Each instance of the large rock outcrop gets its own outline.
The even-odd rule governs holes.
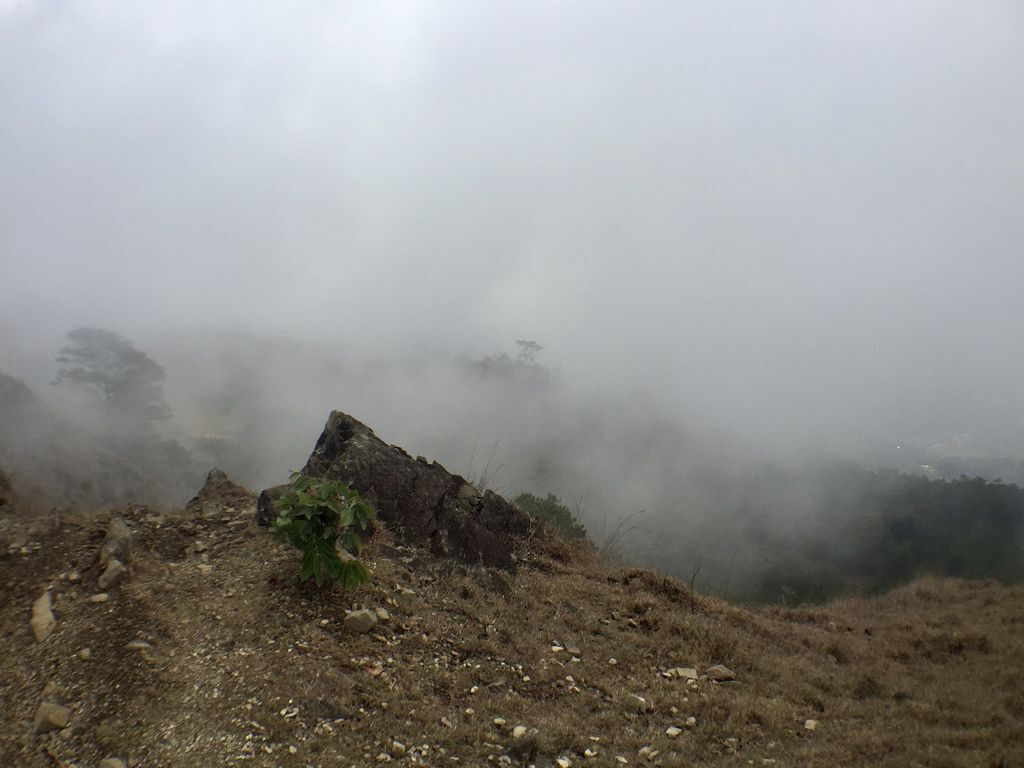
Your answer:
[[[303,471],[307,475],[341,480],[348,483],[376,508],[380,520],[409,543],[428,543],[435,554],[454,557],[469,562],[508,567],[513,563],[512,553],[515,540],[529,532],[529,516],[492,491],[480,492],[460,476],[451,474],[438,463],[411,457],[399,447],[386,444],[368,427],[349,415],[335,411],[330,416]],[[260,496],[260,518],[265,524],[273,519],[273,502],[280,489],[269,489]]]

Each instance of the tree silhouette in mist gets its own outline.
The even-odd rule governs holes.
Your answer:
[[[112,331],[95,328],[79,328],[67,334],[70,344],[60,349],[56,361],[64,366],[58,370],[54,385],[68,384],[92,393],[98,401],[126,416],[150,422],[169,418],[172,412],[164,400],[162,382],[165,377],[165,370],[145,353],[135,348],[132,342]]]

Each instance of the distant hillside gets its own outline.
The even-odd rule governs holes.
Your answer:
[[[0,372],[0,468],[6,470],[23,506],[41,510],[54,506],[87,509],[133,501],[164,503],[184,500],[194,477],[181,477],[180,462],[160,472],[159,446],[146,446],[151,450],[130,452],[127,446],[119,446],[90,432],[47,404],[22,382]]]

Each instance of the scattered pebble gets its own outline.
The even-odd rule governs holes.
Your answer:
[[[349,612],[345,617],[344,622],[345,628],[352,632],[361,633],[368,633],[378,622],[378,617],[375,611],[364,609]]]
[[[662,676],[667,678],[674,679],[695,680],[699,677],[696,668],[684,667],[676,667],[667,670],[661,674]]]

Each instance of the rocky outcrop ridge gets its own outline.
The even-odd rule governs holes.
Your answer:
[[[413,458],[399,447],[386,444],[367,426],[349,415],[335,410],[330,416],[303,471],[307,475],[343,480],[348,483],[374,506],[380,519],[408,543],[428,543],[434,553],[476,563],[509,567],[513,564],[513,548],[516,539],[528,533],[531,525],[529,516],[492,491],[480,492],[462,477],[450,473],[441,465],[421,457]],[[260,496],[260,521],[267,524],[274,518],[273,501],[280,489],[269,489]]]
[[[208,474],[203,486],[199,491],[186,505],[186,511],[192,514],[215,513],[221,511],[232,511],[251,507],[255,500],[254,494],[236,483],[222,470],[218,467],[214,467]]]

